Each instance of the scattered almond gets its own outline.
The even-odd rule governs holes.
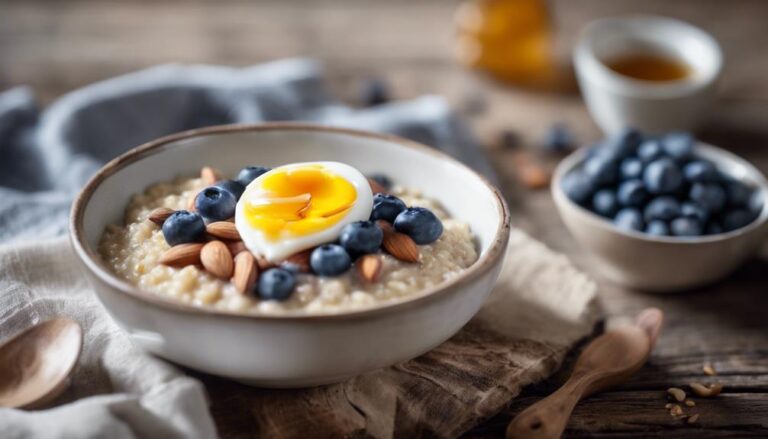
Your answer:
[[[200,255],[200,260],[203,266],[208,272],[217,277],[223,279],[228,279],[232,276],[234,265],[232,255],[225,244],[220,241],[210,241],[203,246]]]
[[[377,281],[382,269],[382,261],[379,255],[375,254],[366,254],[358,259],[356,263],[356,267],[362,279],[368,282],[375,282]]]
[[[689,399],[685,401],[685,405],[689,407],[693,407],[697,405],[696,404],[695,401]]]
[[[713,367],[709,364],[705,364],[702,368],[703,373],[709,376],[713,376],[717,375],[717,373]]]
[[[148,219],[159,226],[162,226],[164,222],[170,215],[174,213],[174,210],[169,208],[162,207],[153,210],[149,215]]]
[[[690,386],[693,392],[697,395],[701,397],[713,397],[718,395],[721,393],[723,386],[720,384],[712,384],[708,387],[702,384],[698,383],[691,383]]]
[[[235,256],[241,252],[245,251],[247,249],[242,241],[230,241],[225,243],[230,252],[233,256]]]
[[[384,236],[382,246],[387,252],[397,259],[406,262],[417,262],[419,258],[419,251],[417,246],[413,240],[407,235],[395,231],[393,227],[386,221],[380,220],[377,222],[384,232]]]
[[[665,405],[665,409],[669,409],[668,410],[672,408],[673,404],[672,403],[668,403]]]
[[[183,267],[189,265],[199,264],[201,260],[201,251],[204,245],[201,243],[187,243],[174,246],[164,252],[159,259],[160,264],[176,267]]]
[[[214,185],[213,184],[220,180],[219,173],[211,167],[206,166],[201,169],[200,177],[203,182],[206,186]]]
[[[218,222],[209,223],[206,227],[206,232],[210,235],[217,238],[227,240],[235,241],[239,241],[241,238],[238,232],[234,223],[225,221],[216,221]]]
[[[550,181],[550,174],[541,166],[534,163],[526,163],[518,167],[518,177],[523,185],[530,189],[539,189],[547,187]]]
[[[374,194],[377,193],[381,193],[388,194],[389,192],[386,188],[374,180],[368,177],[368,181],[371,189]]]
[[[676,405],[673,405],[670,411],[670,415],[675,416],[679,416],[683,415],[683,411],[681,407],[679,405],[675,404]]]
[[[686,422],[689,424],[692,424],[697,422],[700,416],[699,414],[695,414],[688,417]]]
[[[234,275],[233,273],[232,281],[237,291],[243,294],[246,294],[252,291],[259,274],[255,259],[250,252],[239,252],[234,259]]]
[[[283,261],[280,265],[285,265],[289,264],[297,267],[299,272],[306,273],[310,272],[310,258],[311,254],[314,249],[308,249],[290,256]]]
[[[686,392],[681,389],[672,387],[674,388],[668,388],[667,393],[670,395],[677,401],[680,402],[684,401],[686,397]]]

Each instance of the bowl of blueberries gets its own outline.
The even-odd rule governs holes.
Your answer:
[[[626,129],[590,147],[579,149],[561,162],[555,172],[551,187],[558,211],[570,232],[599,261],[597,265],[606,277],[632,288],[661,292],[687,290],[713,282],[726,276],[757,250],[768,233],[768,210],[764,203],[768,188],[765,177],[747,161],[725,150],[700,142],[686,132],[673,132],[658,136],[649,136],[632,129]]]

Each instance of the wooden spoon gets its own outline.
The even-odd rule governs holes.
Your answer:
[[[68,318],[56,318],[51,320],[38,324],[15,335],[0,347],[0,407],[25,408],[39,407],[52,400],[63,392],[68,384],[68,378],[76,363],[81,351],[83,334],[80,325],[75,321]]]
[[[590,343],[579,357],[569,380],[557,391],[529,407],[512,420],[506,430],[506,439],[524,438],[529,439],[555,439],[560,437],[564,431],[571,413],[578,401],[588,396],[625,381],[644,365],[659,335],[663,320],[663,312],[654,308],[649,308],[640,313],[633,324],[610,329]]]

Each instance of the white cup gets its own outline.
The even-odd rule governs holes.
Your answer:
[[[632,127],[647,133],[661,133],[676,130],[692,130],[701,119],[712,100],[716,83],[721,71],[723,60],[720,47],[713,37],[700,29],[682,21],[668,18],[651,16],[628,16],[600,19],[588,24],[583,31],[574,53],[574,61],[577,79],[588,108],[593,118],[606,134],[612,134],[626,127]],[[659,55],[674,59],[680,59],[690,67],[691,73],[684,79],[672,81],[644,81],[625,76],[610,69],[605,63],[620,56],[629,54]]]

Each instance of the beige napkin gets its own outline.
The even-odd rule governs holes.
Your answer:
[[[342,384],[302,390],[267,390],[251,388],[225,380],[204,375],[198,375],[207,385],[212,401],[211,409],[221,434],[226,437],[455,437],[502,410],[525,385],[539,381],[558,369],[565,355],[575,342],[591,333],[598,315],[595,304],[596,284],[574,267],[567,258],[548,249],[519,230],[512,229],[506,262],[497,286],[481,312],[454,337],[432,351],[416,359],[358,377]]]

